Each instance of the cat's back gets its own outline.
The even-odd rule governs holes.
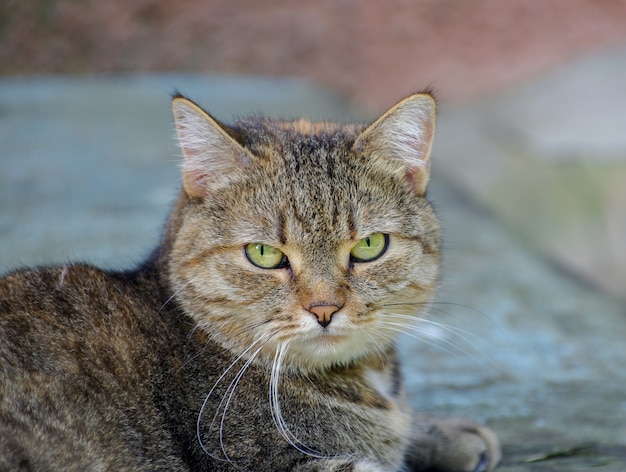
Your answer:
[[[126,453],[134,443],[146,445],[145,436],[153,435],[152,443],[163,447],[170,443],[167,431],[158,426],[159,414],[151,402],[153,394],[147,380],[159,364],[161,355],[153,336],[160,297],[157,284],[139,273],[110,273],[85,265],[64,266],[12,272],[0,280],[0,379],[0,465],[0,471],[22,464],[25,470],[61,469],[71,463],[76,470],[115,469],[140,469],[139,459]],[[176,470],[176,465],[163,463],[164,467]],[[39,445],[46,443],[45,452]]]
[[[32,365],[36,370],[50,368],[55,357],[60,359],[69,353],[73,359],[79,358],[81,351],[99,351],[101,359],[105,354],[104,345],[117,352],[131,354],[133,347],[139,347],[133,336],[141,327],[141,320],[154,311],[152,304],[157,303],[156,289],[138,281],[136,272],[120,273],[106,272],[90,266],[77,264],[46,268],[16,271],[0,279],[0,345],[5,356],[19,356],[24,368],[29,357],[32,362],[41,361],[42,365]]]

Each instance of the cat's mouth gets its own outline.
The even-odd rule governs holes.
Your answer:
[[[335,347],[349,339],[349,335],[343,330],[324,328],[319,330],[315,330],[304,335],[301,339],[302,346],[308,345],[307,346],[316,348],[325,347]]]
[[[315,342],[322,345],[326,344],[333,345],[338,343],[346,339],[346,335],[335,333],[331,333],[325,330],[319,333],[314,339]]]
[[[348,326],[335,326],[331,326],[321,329],[311,329],[301,333],[297,338],[291,338],[288,349],[290,358],[296,359],[295,364],[302,370],[322,368],[338,364],[343,364],[366,354],[372,350],[372,346],[360,336],[355,335],[355,331]]]

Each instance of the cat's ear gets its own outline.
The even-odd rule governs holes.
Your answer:
[[[399,163],[403,172],[405,181],[412,190],[420,195],[425,194],[430,172],[430,152],[435,130],[435,101],[430,94],[420,93],[412,95],[398,103],[362,132],[354,143],[353,148],[357,153],[365,153],[375,160],[381,160],[391,163]]]
[[[193,102],[181,96],[175,96],[172,102],[172,107],[176,129],[183,155],[182,169],[184,190],[190,198],[203,198],[212,193],[217,192],[233,181],[244,169],[253,163],[250,154],[228,134],[218,122]]]

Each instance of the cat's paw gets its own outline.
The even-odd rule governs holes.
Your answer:
[[[368,472],[386,472],[389,470],[376,463],[369,460],[359,460],[325,459],[320,460],[315,460],[307,462],[296,467],[292,472]]]
[[[430,434],[434,440],[434,447],[431,458],[431,467],[440,472],[485,472],[493,470],[501,459],[501,451],[499,442],[493,431],[488,428],[463,418],[449,418],[451,419],[438,420],[434,422]]]

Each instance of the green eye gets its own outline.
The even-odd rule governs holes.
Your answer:
[[[389,237],[387,234],[379,233],[375,233],[358,241],[351,251],[351,259],[356,262],[370,262],[380,257],[387,249],[389,242]]]
[[[279,250],[271,246],[257,243],[252,243],[245,246],[245,253],[249,261],[255,266],[266,269],[273,269],[287,266],[288,262],[286,256]]]

